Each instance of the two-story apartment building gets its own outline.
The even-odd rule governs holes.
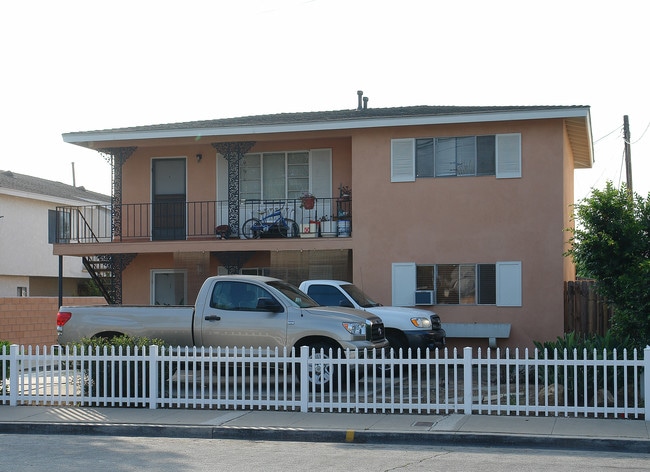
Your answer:
[[[224,272],[265,273],[297,283],[308,278],[350,279],[383,304],[418,305],[437,311],[453,337],[494,336],[494,329],[503,333],[499,346],[531,346],[531,341],[553,339],[563,332],[564,281],[575,278],[571,260],[565,257],[571,217],[575,169],[591,167],[593,158],[589,106],[452,107],[424,106],[373,109],[365,106],[359,93],[358,108],[350,110],[280,114],[69,133],[63,135],[64,141],[99,151],[112,162],[113,188],[111,220],[100,222],[85,215],[85,208],[60,208],[72,222],[72,234],[61,234],[53,253],[101,259],[110,276],[113,303],[192,304],[204,277]],[[486,339],[461,339],[461,345],[486,345]],[[263,219],[277,209],[293,223],[271,217]],[[317,197],[313,208],[301,198],[307,192]],[[95,220],[94,229],[81,221]]]
[[[54,217],[56,208],[66,206],[101,206],[108,208],[110,201],[109,196],[87,190],[83,187],[68,185],[63,183],[17,173],[3,169],[0,173],[0,297],[33,296],[57,296],[61,290],[61,295],[68,296],[87,295],[90,276],[84,268],[81,257],[65,257],[61,260],[52,253],[52,241],[48,241],[49,218]]]

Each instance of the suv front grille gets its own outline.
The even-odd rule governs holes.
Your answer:
[[[436,330],[441,328],[441,322],[439,316],[435,315],[436,316],[431,316],[431,319],[432,329]]]
[[[385,337],[385,330],[383,322],[371,322],[370,339],[372,341],[383,341]]]

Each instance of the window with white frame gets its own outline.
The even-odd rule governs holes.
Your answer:
[[[477,136],[393,139],[391,145],[391,182],[413,181],[417,178],[434,177],[450,177],[494,175],[498,178],[514,178],[521,177],[521,135],[517,133]]]
[[[242,200],[298,199],[306,192],[310,192],[319,198],[332,198],[332,149],[328,148],[299,151],[289,151],[250,153],[244,156],[240,162],[239,182],[240,186],[239,193]],[[227,180],[228,164],[225,158],[221,157],[217,161],[217,199],[226,201],[228,197],[228,184]]]
[[[461,137],[416,139],[416,177],[424,177],[470,176],[481,175],[495,175],[495,135],[490,136],[479,136]]]
[[[157,269],[151,271],[151,304],[156,305],[168,306],[175,305],[183,305],[187,304],[187,279],[185,270],[163,269]]]
[[[265,276],[266,276],[270,275],[268,274],[269,270],[267,268],[257,267],[251,267],[249,268],[241,268],[239,273],[243,275]]]
[[[308,150],[297,152],[279,152],[248,154],[241,160],[240,175],[240,197],[244,199],[297,199],[304,193],[310,191],[310,163]]]
[[[415,291],[431,291],[434,295],[434,304],[467,305],[522,306],[522,277],[520,261],[490,263],[484,263],[474,264],[434,264],[392,263],[392,286],[393,305],[400,306],[411,306],[415,304]]]
[[[416,265],[417,290],[430,290],[435,293],[435,304],[479,304],[492,305],[496,304],[496,264],[435,264],[433,265]]]

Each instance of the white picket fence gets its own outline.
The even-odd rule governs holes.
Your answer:
[[[257,409],[302,411],[446,414],[450,413],[638,418],[649,418],[650,405],[645,404],[644,395],[650,388],[650,376],[644,375],[650,367],[650,347],[645,348],[641,360],[636,352],[572,352],[515,350],[477,351],[475,356],[472,347],[461,350],[423,352],[393,353],[393,358],[379,359],[364,352],[348,351],[332,356],[325,352],[311,352],[305,346],[299,352],[244,348],[186,348],[166,349],[153,346],[143,349],[84,350],[12,345],[8,351],[0,350],[0,405],[28,405],[127,406],[157,408]],[[308,378],[326,372],[336,378],[321,388]]]

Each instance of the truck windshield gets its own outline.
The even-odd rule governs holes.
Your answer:
[[[266,284],[281,292],[292,305],[301,308],[307,308],[320,306],[317,302],[296,287],[283,281],[271,281]]]
[[[364,308],[369,308],[378,306],[382,305],[367,297],[365,293],[353,284],[347,284],[345,285],[341,285],[341,288],[360,306]]]

